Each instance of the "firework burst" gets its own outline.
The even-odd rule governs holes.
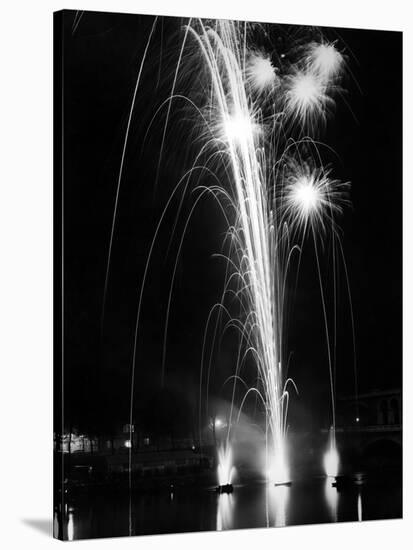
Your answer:
[[[334,105],[334,101],[328,93],[327,87],[325,79],[315,72],[311,70],[296,70],[291,74],[286,76],[285,81],[286,90],[285,99],[285,113],[287,118],[292,124],[297,125],[313,133],[320,123],[325,123],[329,110]]]
[[[331,178],[331,167],[318,167],[312,168],[310,163],[291,161],[285,175],[285,182],[283,187],[284,199],[282,206],[282,212],[291,231],[296,232],[304,231],[308,228],[312,229],[316,234],[324,233],[328,229],[334,228],[334,216],[342,213],[343,206],[348,203],[347,194],[350,183]]]
[[[310,70],[324,80],[328,84],[340,75],[343,69],[345,59],[341,52],[336,47],[334,43],[324,42],[319,43],[315,42],[311,42],[306,49],[307,51],[306,62]]]
[[[274,92],[281,84],[280,80],[277,74],[277,70],[273,65],[269,56],[261,53],[252,52],[249,57],[245,73],[246,73],[246,82],[254,93],[259,94],[269,94]]]

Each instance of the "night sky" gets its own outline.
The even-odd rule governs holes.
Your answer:
[[[194,157],[193,122],[178,100],[173,106],[158,179],[155,186],[165,113],[159,115],[145,134],[157,108],[168,97],[183,35],[181,18],[166,18],[158,25],[144,70],[131,123],[119,198],[103,323],[102,308],[107,257],[122,147],[137,74],[153,21],[153,17],[85,12],[73,34],[74,11],[64,16],[64,108],[65,376],[65,427],[107,433],[128,422],[133,339],[142,276],[155,228],[172,190]],[[401,33],[342,29],[322,29],[347,54],[350,73],[345,78],[343,95],[336,98],[336,107],[321,138],[337,152],[325,157],[333,166],[335,178],[351,182],[351,205],[339,222],[353,300],[359,390],[400,388],[402,373],[402,201],[401,146],[402,125],[401,70]],[[220,297],[226,266],[212,255],[221,250],[226,225],[214,201],[207,198],[197,206],[182,248],[173,294],[167,341],[165,384],[161,389],[161,369],[165,316],[171,275],[185,219],[196,197],[187,194],[173,240],[171,234],[180,197],[173,201],[155,247],[143,300],[136,359],[135,420],[148,431],[163,429],[182,435],[193,433],[197,426],[201,347],[208,311]],[[291,402],[289,419],[293,429],[328,424],[329,398],[328,366],[319,288],[313,250],[309,240],[303,256],[296,296],[292,296],[287,347],[291,354],[289,372],[301,394]],[[336,390],[340,396],[354,393],[353,349],[350,317],[344,273],[340,272],[338,290],[339,305],[336,374]],[[210,389],[211,401],[229,399],[230,387],[222,384],[235,368],[236,340],[229,334],[215,356]],[[332,292],[326,252],[321,259],[327,291]],[[294,27],[276,27],[283,36],[295,33]],[[185,85],[196,87],[196,69]]]

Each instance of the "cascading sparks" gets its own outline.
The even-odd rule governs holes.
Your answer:
[[[167,109],[158,168],[159,169],[173,97],[186,98],[199,117],[199,140],[204,139],[192,166],[179,181],[165,206],[150,247],[140,291],[133,346],[129,424],[133,424],[136,357],[142,301],[153,250],[161,225],[177,191],[185,182],[184,195],[193,174],[210,174],[216,184],[197,184],[200,194],[190,212],[181,238],[173,272],[167,310],[162,371],[163,381],[167,327],[174,281],[183,240],[192,214],[201,197],[207,193],[217,199],[228,225],[227,237],[228,253],[224,255],[228,267],[221,302],[210,311],[224,312],[228,317],[224,330],[231,327],[239,332],[239,350],[235,369],[231,408],[224,451],[218,456],[223,479],[230,480],[232,467],[231,432],[233,423],[235,389],[243,367],[252,361],[257,371],[257,384],[247,390],[241,402],[240,412],[249,394],[255,393],[263,403],[265,413],[266,469],[268,478],[278,484],[290,480],[287,440],[288,382],[294,383],[286,376],[286,296],[287,278],[292,268],[294,254],[300,254],[305,237],[311,232],[314,241],[326,329],[327,346],[329,350],[329,338],[316,239],[330,228],[333,239],[338,239],[334,221],[345,202],[346,185],[330,177],[331,168],[321,166],[321,156],[314,138],[324,124],[334,105],[333,95],[338,91],[345,58],[333,44],[323,40],[291,49],[299,54],[298,59],[279,52],[266,52],[250,44],[250,31],[263,26],[224,20],[208,22],[190,20],[186,27],[170,96],[163,104]],[[178,75],[189,51],[197,65],[197,84],[202,83],[193,96],[177,93]],[[224,302],[228,298],[239,303],[238,315],[231,314]],[[332,409],[334,426],[334,386],[331,356],[329,352]],[[201,367],[200,419],[205,338],[212,318],[210,313],[205,334]],[[136,84],[137,90],[143,65],[156,24],[155,19]],[[132,488],[132,448],[129,448],[129,484]],[[107,270],[108,276],[111,253],[110,245]],[[204,63],[199,71],[199,55]],[[116,216],[115,206],[111,238]]]
[[[205,133],[208,137],[206,148],[212,148],[212,157],[221,159],[227,175],[224,182],[208,189],[233,212],[234,223],[230,226],[227,236],[230,250],[227,259],[230,270],[225,285],[222,301],[229,292],[239,300],[241,316],[230,319],[225,327],[234,326],[240,333],[240,351],[236,369],[234,387],[247,357],[251,355],[257,368],[259,384],[247,391],[243,401],[251,391],[257,392],[263,403],[266,416],[266,435],[267,477],[275,483],[286,483],[290,478],[286,433],[286,423],[289,397],[283,350],[285,346],[284,317],[286,280],[293,252],[298,250],[291,237],[301,234],[301,240],[309,228],[314,234],[329,222],[334,225],[334,215],[339,212],[346,185],[329,178],[329,169],[313,166],[312,159],[303,163],[301,154],[295,158],[285,129],[316,130],[317,124],[325,121],[327,110],[334,102],[330,94],[343,63],[343,57],[333,44],[311,42],[301,61],[288,67],[283,75],[266,54],[247,50],[247,26],[231,21],[218,21],[209,27],[200,21],[196,26],[188,28],[203,57],[209,86],[205,93],[208,100],[203,110],[207,127]],[[229,448],[231,425],[230,420],[225,452],[219,452],[220,476],[228,483],[231,455]]]

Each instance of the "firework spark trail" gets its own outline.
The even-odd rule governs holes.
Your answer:
[[[335,225],[335,216],[342,213],[343,206],[347,204],[346,193],[349,186],[348,182],[343,182],[330,178],[331,168],[312,168],[307,162],[292,167],[286,176],[284,214],[288,219],[288,223],[293,233],[298,232],[302,230],[304,235],[308,229],[312,236],[314,247],[326,338],[329,372],[331,400],[333,437],[335,437],[335,374],[336,352],[336,269],[336,238],[339,241]],[[327,227],[331,229],[332,239],[333,289],[333,346],[331,345],[330,332],[328,321],[325,292],[323,284],[317,240],[317,235],[326,233]]]
[[[282,334],[282,306],[283,298],[278,295],[284,272],[276,242],[277,228],[271,223],[272,211],[267,192],[264,172],[262,168],[261,155],[257,150],[261,137],[261,128],[251,115],[249,101],[245,86],[243,70],[244,58],[240,47],[241,41],[237,24],[229,21],[217,22],[217,30],[207,29],[201,24],[201,33],[192,32],[198,42],[210,72],[214,99],[217,109],[216,131],[220,142],[225,144],[232,174],[232,181],[237,220],[232,238],[236,238],[237,271],[243,288],[242,297],[247,300],[250,312],[245,321],[244,334],[248,335],[263,386],[268,428],[276,458],[275,469],[271,474],[275,481],[286,481],[288,476],[285,453],[285,391],[282,374],[281,342]]]
[[[204,57],[211,81],[210,104],[207,111],[212,114],[211,124],[217,136],[216,145],[223,153],[231,169],[231,184],[236,221],[229,231],[231,240],[235,240],[236,273],[240,281],[238,292],[244,310],[249,311],[241,328],[241,345],[245,345],[247,350],[241,363],[238,354],[231,405],[231,420],[234,405],[235,385],[246,354],[251,353],[256,364],[263,391],[258,393],[263,398],[267,421],[267,455],[271,455],[269,462],[269,475],[275,482],[283,482],[289,479],[285,441],[288,395],[283,353],[285,316],[284,312],[286,279],[292,250],[298,248],[289,240],[300,233],[303,244],[307,229],[311,229],[314,241],[327,341],[334,426],[334,381],[327,316],[316,238],[318,233],[325,233],[327,226],[335,228],[334,216],[341,212],[347,185],[329,177],[329,169],[313,167],[308,163],[290,158],[283,165],[284,177],[271,179],[272,172],[267,170],[267,156],[277,164],[278,146],[269,151],[265,144],[265,120],[259,102],[251,97],[277,92],[283,87],[284,97],[281,101],[283,112],[272,111],[273,129],[278,129],[275,122],[282,118],[288,123],[313,130],[316,125],[324,123],[333,100],[329,94],[339,73],[343,58],[331,43],[311,43],[307,49],[307,56],[301,64],[291,68],[282,84],[268,56],[246,55],[246,29],[243,36],[239,25],[230,21],[218,21],[214,29],[199,23],[200,31],[190,29]],[[285,129],[281,123],[276,136],[268,140],[271,144],[280,142]],[[221,458],[228,462],[230,421],[225,455]],[[226,326],[238,326],[233,321]],[[279,98],[273,105],[280,105]]]
[[[302,62],[287,67],[283,73],[273,65],[268,56],[247,46],[247,25],[229,21],[218,21],[210,25],[189,20],[174,76],[171,95],[163,104],[167,110],[157,171],[157,180],[173,98],[184,96],[176,92],[177,78],[183,58],[184,47],[189,48],[192,39],[204,62],[208,83],[203,95],[205,103],[198,107],[188,96],[187,101],[200,117],[200,135],[204,142],[191,169],[186,172],[174,189],[163,212],[150,247],[140,291],[133,350],[130,402],[130,427],[133,421],[134,389],[139,324],[144,289],[152,254],[159,231],[173,197],[184,183],[180,206],[187,191],[192,174],[199,172],[199,178],[207,173],[218,182],[213,186],[196,185],[199,194],[186,221],[173,270],[168,302],[162,365],[162,377],[164,373],[168,321],[177,262],[192,214],[203,196],[210,193],[217,200],[228,224],[227,239],[229,243],[228,264],[222,300],[219,306],[208,370],[208,381],[217,330],[223,312],[229,317],[224,329],[235,328],[240,334],[226,444],[221,451],[221,462],[230,468],[232,451],[230,441],[236,383],[249,355],[257,368],[258,386],[248,389],[242,400],[240,411],[249,394],[254,393],[263,401],[266,417],[266,455],[268,475],[275,483],[289,480],[286,440],[286,425],[289,394],[285,355],[286,283],[293,253],[301,250],[307,233],[311,229],[315,246],[328,345],[332,400],[334,404],[334,393],[327,319],[316,240],[330,228],[335,236],[335,216],[341,212],[346,185],[329,177],[329,169],[318,167],[311,157],[307,162],[308,142],[314,146],[318,161],[317,143],[307,136],[294,143],[288,131],[297,126],[299,134],[316,131],[316,126],[323,124],[334,101],[330,95],[335,89],[341,63],[338,51],[319,51],[313,42],[308,48]],[[239,299],[241,319],[233,318],[224,303],[228,295]],[[206,345],[205,333],[201,362],[200,407],[201,412],[203,361]],[[131,488],[131,452],[129,448],[129,484]],[[116,201],[110,244],[111,249],[117,205]],[[209,149],[204,166],[198,163]],[[118,197],[123,161],[123,155],[117,190]],[[212,164],[220,158],[220,169]],[[322,43],[325,47],[334,48],[332,44]],[[207,329],[212,317],[212,310],[207,322]],[[300,145],[304,145],[305,153],[300,152]]]
[[[111,226],[107,260],[106,267],[102,305],[101,322],[101,334],[102,336],[108,285],[113,243],[116,222],[118,210],[118,206],[120,190],[124,167],[124,164],[128,142],[131,123],[143,69],[158,19],[156,16],[152,25],[142,58],[137,76],[128,117],[124,140],[123,144],[120,164],[116,188],[114,207]],[[78,23],[80,21],[80,15]]]
[[[74,20],[72,26],[72,36],[74,35],[77,29],[84,14],[84,11],[77,10],[75,14]]]
[[[223,444],[218,451],[218,482],[220,486],[224,485],[231,484],[234,472],[234,469],[232,457],[232,449]]]

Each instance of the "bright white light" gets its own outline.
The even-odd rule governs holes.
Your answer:
[[[325,202],[326,198],[322,186],[325,183],[323,179],[319,180],[314,172],[302,173],[298,172],[293,178],[286,188],[286,210],[289,214],[292,227],[297,226],[305,227],[307,223],[317,220]]]
[[[219,495],[217,510],[217,531],[220,531],[232,528],[233,516],[233,495],[224,493]]]
[[[131,446],[131,442],[130,440],[126,440],[124,444],[125,447],[127,448],[131,448],[132,444]]]
[[[286,79],[287,86],[286,99],[286,113],[293,121],[297,119],[304,125],[314,127],[320,120],[324,120],[326,116],[326,106],[333,101],[326,93],[326,87],[324,79],[319,76],[316,72],[310,71],[298,71]]]
[[[360,490],[358,493],[357,503],[357,507],[358,521],[361,522],[363,518],[361,517],[363,516],[362,511],[362,498]]]
[[[336,76],[339,72],[343,64],[344,59],[342,54],[338,51],[332,43],[314,43],[309,46],[309,60],[313,71],[314,71],[322,77],[327,79]]]
[[[259,93],[270,90],[279,85],[279,80],[270,59],[261,54],[252,54],[249,59],[246,72],[247,80],[253,90]]]
[[[68,516],[67,533],[67,537],[68,541],[72,541],[74,538],[74,521],[73,512],[69,512]]]
[[[319,206],[319,202],[321,198],[319,189],[314,184],[314,180],[311,178],[303,176],[297,180],[293,190],[291,199],[295,202],[297,207],[301,210],[305,216],[308,216],[311,211],[317,209]]]
[[[218,450],[218,471],[217,469],[218,477],[218,483],[220,486],[224,485],[231,484],[234,472],[234,468],[232,462],[232,450],[230,445],[222,445]]]
[[[329,448],[324,457],[324,466],[325,472],[328,477],[335,477],[338,475],[339,465],[339,456],[336,447],[335,434],[333,429],[331,427],[329,437]]]
[[[338,473],[339,459],[337,450],[334,448],[330,448],[326,453],[324,459],[324,467],[326,475],[330,477],[336,477]]]
[[[312,168],[306,163],[301,164],[291,160],[284,196],[284,214],[292,230],[305,230],[309,224],[312,229],[321,232],[325,229],[326,220],[334,223],[332,214],[342,213],[342,205],[346,203],[346,191],[349,184],[329,178],[330,168]]]
[[[225,135],[228,141],[238,143],[243,143],[249,144],[258,130],[259,130],[259,126],[255,122],[251,120],[251,117],[242,113],[237,114],[228,116],[226,116],[223,125]]]
[[[360,419],[359,417],[356,417],[356,421],[357,423],[361,420]]]
[[[223,424],[222,420],[218,418],[216,418],[215,421],[215,428],[220,428]]]
[[[277,450],[270,454],[269,458],[270,462],[269,468],[267,472],[267,479],[272,483],[277,484],[281,484],[286,483],[290,481],[289,473],[287,465],[286,454],[284,444],[284,438],[279,442]]]
[[[337,522],[337,514],[339,495],[337,488],[332,486],[331,480],[327,477],[325,480],[325,484],[324,491],[327,504],[329,508],[332,521]]]
[[[288,92],[288,100],[291,106],[299,111],[317,108],[323,98],[324,90],[324,85],[321,79],[315,74],[311,72],[298,72],[290,79],[290,86]]]
[[[286,525],[287,521],[288,505],[290,492],[289,487],[285,486],[275,486],[269,485],[267,491],[268,496],[269,510],[273,521],[273,525],[277,527],[282,527]],[[267,517],[267,525],[269,528],[271,524],[269,521],[270,517]]]

